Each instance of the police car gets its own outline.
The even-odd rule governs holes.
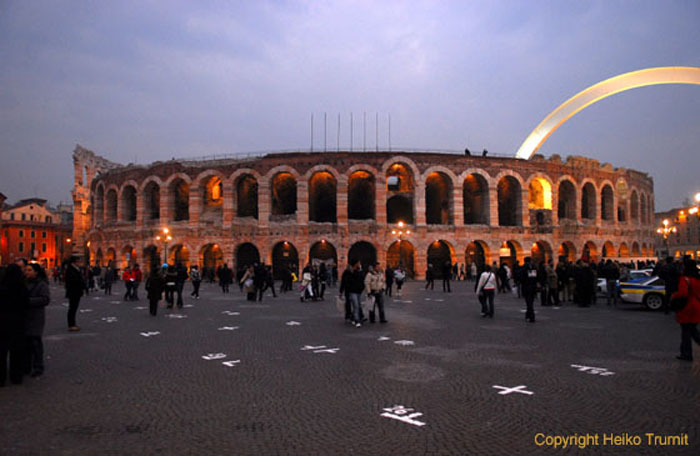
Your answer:
[[[665,293],[664,281],[658,277],[654,276],[652,277],[644,277],[620,283],[619,290],[621,299],[628,302],[640,303],[651,310],[658,310],[663,306]]]

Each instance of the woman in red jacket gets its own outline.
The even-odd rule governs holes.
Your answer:
[[[687,303],[685,307],[677,312],[676,320],[681,326],[681,338],[680,355],[677,359],[688,361],[693,361],[691,338],[700,345],[700,334],[698,333],[697,324],[700,323],[700,274],[695,261],[687,258],[684,262],[684,271],[679,281],[679,287],[677,292],[672,295],[672,298],[687,298]]]

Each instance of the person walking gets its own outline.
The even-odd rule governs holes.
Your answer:
[[[165,299],[167,304],[167,308],[172,308],[174,304],[174,297],[176,289],[177,281],[177,271],[173,265],[168,265],[164,264],[165,272]]]
[[[354,322],[356,327],[361,327],[362,319],[361,296],[364,289],[364,279],[361,267],[361,263],[359,259],[353,259],[350,263],[352,268],[348,277],[346,286],[352,306],[354,314]]]
[[[385,294],[386,294],[391,297],[392,295],[392,291],[394,280],[394,271],[388,264],[385,270]]]
[[[678,282],[678,290],[672,295],[670,299],[683,298],[687,298],[687,304],[676,313],[676,321],[681,325],[681,337],[680,354],[677,359],[685,361],[693,361],[692,346],[691,339],[700,345],[700,335],[697,328],[697,324],[700,323],[700,274],[698,270],[696,261],[686,257],[684,261],[683,273]]]
[[[375,315],[374,306],[379,310],[379,319],[380,323],[388,323],[385,317],[384,298],[384,291],[385,281],[378,262],[373,265],[369,266],[368,272],[364,279],[364,291],[368,297],[372,297],[374,301],[373,309],[369,311],[369,319],[370,323],[375,323]]]
[[[233,274],[232,270],[228,267],[227,263],[224,263],[223,266],[218,269],[218,273],[219,283],[222,289],[222,293],[229,293],[229,286],[233,278]]]
[[[196,299],[200,299],[199,292],[200,286],[202,281],[202,277],[199,270],[197,265],[192,265],[190,269],[190,279],[193,286],[193,290],[190,296]]]
[[[434,291],[434,273],[432,264],[428,264],[428,266],[426,272],[426,284],[425,288],[426,290],[429,288]]]
[[[187,268],[179,262],[176,267],[176,282],[177,306],[180,310],[184,305],[183,295],[184,285],[188,277]]]
[[[494,273],[489,265],[485,265],[484,270],[479,278],[477,286],[476,293],[481,304],[482,310],[482,317],[487,317],[494,318],[494,305],[495,293],[497,286],[496,274]]]
[[[112,265],[111,260],[105,269],[104,274],[103,280],[105,295],[111,295],[112,287],[113,284],[116,279],[116,273]]]
[[[139,301],[138,294],[138,289],[143,279],[143,275],[137,262],[132,269],[132,276],[133,280],[132,285],[132,292],[131,301]]]
[[[79,331],[80,329],[76,323],[76,316],[81,298],[85,288],[83,276],[78,264],[78,258],[74,256],[68,260],[65,275],[65,282],[66,296],[69,300],[69,306],[67,318],[68,327],[69,331]]]
[[[8,354],[9,356],[9,375],[11,384],[21,384],[23,380],[24,370],[26,359],[25,321],[26,313],[29,303],[29,295],[24,280],[22,268],[17,264],[9,264],[0,283],[0,387],[5,385],[8,372]]]
[[[132,295],[133,285],[134,279],[131,273],[131,268],[127,265],[122,274],[122,280],[125,285],[125,292],[123,300],[128,301],[132,299]]]
[[[617,306],[617,289],[618,281],[620,277],[620,272],[617,266],[613,262],[612,260],[608,259],[605,264],[602,271],[603,277],[606,281],[606,291],[607,305],[610,306]]]
[[[451,292],[450,285],[453,269],[450,261],[448,260],[443,264],[441,274],[442,272],[442,284],[443,292]]]
[[[242,289],[247,295],[247,301],[256,301],[256,289],[254,280],[255,278],[254,266],[250,265],[241,278],[240,282],[243,288]]]
[[[679,281],[680,273],[678,265],[671,256],[668,256],[665,263],[659,267],[658,276],[664,281],[665,293],[665,297],[663,305],[665,314],[669,314],[669,298],[679,289]]]
[[[550,259],[546,266],[547,282],[547,304],[550,306],[559,306],[559,289],[558,291],[559,281],[558,276],[553,267],[553,261]]]
[[[146,280],[145,287],[149,304],[149,311],[151,316],[156,316],[159,302],[161,300],[163,292],[165,288],[165,279],[158,268],[154,267]]]
[[[29,298],[28,308],[26,314],[25,329],[27,357],[24,371],[34,377],[42,375],[44,371],[44,354],[42,338],[45,324],[45,309],[50,301],[50,294],[48,277],[43,269],[36,263],[30,263],[25,269],[25,275]]]
[[[524,264],[520,270],[520,276],[519,280],[521,292],[526,302],[526,311],[525,318],[527,322],[535,323],[534,302],[537,293],[538,281],[538,275],[537,270],[531,262],[531,258],[527,256],[524,260]]]
[[[266,266],[266,282],[265,287],[266,289],[270,289],[274,298],[278,297],[276,296],[275,286],[273,273],[272,266]]]
[[[396,282],[396,297],[400,298],[402,293],[402,287],[406,278],[406,274],[401,266],[399,266],[394,272],[394,278]]]
[[[340,285],[339,290],[339,296],[344,297],[345,307],[345,319],[346,323],[353,323],[353,314],[352,303],[350,297],[350,292],[348,289],[348,284],[350,283],[352,272],[352,268],[350,264],[348,264],[341,277]]]

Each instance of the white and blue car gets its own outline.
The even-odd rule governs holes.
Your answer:
[[[651,310],[659,310],[663,305],[665,297],[665,285],[663,280],[658,277],[654,276],[652,277],[643,277],[624,282],[620,282],[619,287],[619,291],[621,299],[628,302],[639,303]]]

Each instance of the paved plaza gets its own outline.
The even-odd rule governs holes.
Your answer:
[[[497,295],[495,319],[481,318],[472,283],[455,282],[451,293],[423,290],[420,283],[407,283],[402,299],[387,300],[387,324],[365,324],[360,329],[346,325],[334,302],[337,289],[328,289],[326,302],[300,303],[297,292],[251,304],[236,288],[224,296],[215,285],[203,284],[201,300],[186,299],[183,310],[159,309],[158,317],[150,317],[142,289],[140,302],[123,302],[118,286],[110,298],[98,292],[82,299],[78,321],[82,331],[68,334],[65,325],[66,305],[60,289],[53,286],[44,339],[48,365],[44,377],[0,389],[0,453],[9,455],[214,454],[257,455],[294,454],[420,455],[553,454],[560,450],[536,444],[553,443],[556,436],[589,435],[587,454],[700,454],[700,364],[677,361],[680,330],[672,315],[646,311],[630,303],[613,309],[600,302],[594,307],[537,308],[537,323],[524,321],[524,303],[510,295]],[[667,436],[686,436],[687,444],[661,447]],[[647,433],[665,438],[649,445]],[[608,440],[613,434],[623,441]]]

